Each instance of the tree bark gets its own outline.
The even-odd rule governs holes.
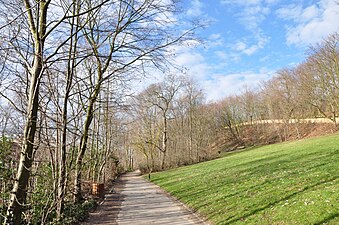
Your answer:
[[[165,167],[166,154],[167,148],[167,111],[166,109],[163,113],[163,126],[164,124],[162,139],[162,149],[163,157],[161,167],[163,170]]]
[[[76,161],[76,167],[74,185],[74,201],[75,203],[79,203],[83,200],[81,191],[81,187],[82,165],[83,158],[87,148],[88,137],[89,129],[93,119],[94,113],[94,107],[95,103],[100,91],[101,85],[101,78],[97,79],[99,80],[95,88],[93,93],[90,98],[88,107],[87,108],[85,124],[84,125],[82,135],[80,140],[80,144],[78,154]]]
[[[13,224],[17,225],[22,224],[21,216],[26,202],[28,183],[30,176],[30,172],[34,159],[34,148],[35,136],[37,128],[37,122],[39,103],[39,97],[40,81],[43,70],[43,55],[46,29],[47,11],[50,1],[43,0],[39,2],[39,14],[37,17],[38,24],[34,23],[32,8],[28,0],[26,0],[25,5],[29,22],[30,29],[34,42],[34,49],[35,57],[34,55],[33,65],[29,70],[31,76],[28,102],[27,109],[27,117],[24,130],[23,143],[16,177],[11,194],[10,201],[8,206],[6,218],[4,224]]]
[[[62,133],[61,148],[59,164],[59,168],[57,196],[57,203],[56,212],[57,220],[60,220],[62,214],[64,210],[64,202],[66,182],[66,173],[67,165],[66,161],[67,145],[67,137],[68,103],[70,95],[72,83],[73,83],[74,72],[76,65],[76,49],[77,49],[79,26],[77,26],[79,17],[73,17],[71,24],[71,30],[70,34],[72,38],[70,40],[70,45],[68,53],[68,60],[66,80],[66,87],[63,107],[62,116]],[[79,6],[75,0],[73,2],[73,13],[74,15],[79,13]]]

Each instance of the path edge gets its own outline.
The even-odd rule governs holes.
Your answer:
[[[207,218],[199,214],[194,210],[174,196],[170,193],[153,182],[145,178],[144,175],[140,175],[143,180],[154,185],[164,194],[172,200],[181,208],[193,217],[192,220],[198,224],[201,225],[214,225],[214,223],[210,222]]]

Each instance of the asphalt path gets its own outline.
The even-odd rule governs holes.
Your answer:
[[[131,225],[169,224],[174,225],[192,225],[209,224],[201,219],[184,205],[172,197],[156,185],[142,178],[139,172],[132,172],[121,176],[114,187],[114,192],[107,195],[103,204],[99,207],[97,211],[91,214],[89,221],[83,224]]]

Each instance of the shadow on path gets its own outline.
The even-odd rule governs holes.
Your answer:
[[[105,199],[102,205],[98,206],[98,208],[94,211],[96,212],[90,213],[89,219],[85,222],[81,224],[83,225],[97,224],[118,225],[116,221],[119,212],[121,207],[121,205],[124,200],[123,196],[121,193],[124,188],[126,181],[123,177],[122,175],[121,177],[117,179],[114,185],[114,187],[113,192],[105,195]]]
[[[173,199],[156,185],[147,181],[141,177],[139,172],[132,172],[124,175],[119,178],[114,188],[115,192],[106,196],[104,204],[100,206],[96,212],[91,214],[89,221],[83,224],[97,224],[120,225],[138,225],[161,224],[184,225],[208,224],[200,219],[181,204]]]

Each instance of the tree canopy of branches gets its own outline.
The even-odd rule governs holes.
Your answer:
[[[110,128],[113,124],[106,124],[106,132],[97,128],[103,117],[112,123],[114,120],[107,117],[107,104],[111,107],[117,107],[121,91],[128,81],[144,73],[148,67],[161,67],[168,62],[168,47],[192,38],[193,31],[192,27],[182,31],[175,26],[180,22],[174,18],[179,14],[176,1],[140,0],[123,1],[119,0],[75,0],[57,1],[45,0],[39,1],[25,0],[23,1],[0,1],[1,41],[1,96],[17,111],[24,122],[20,124],[22,135],[17,134],[22,140],[22,149],[8,207],[5,223],[21,224],[23,219],[22,214],[28,212],[27,198],[31,198],[29,189],[34,189],[30,184],[31,175],[42,171],[35,157],[41,156],[41,149],[49,151],[49,157],[42,160],[50,161],[54,182],[52,190],[53,200],[48,203],[51,209],[56,206],[58,219],[61,219],[64,208],[64,202],[69,178],[74,175],[74,200],[77,204],[82,201],[82,176],[84,161],[90,145],[104,152],[105,157],[112,156],[112,144],[104,141],[99,144],[98,133],[105,132],[108,139],[111,134]],[[107,98],[100,97],[104,88],[108,89]],[[47,211],[40,223],[44,223],[51,211]],[[100,101],[107,102],[105,114],[100,109],[106,105]],[[100,169],[99,175],[104,169],[101,165]],[[113,115],[119,116],[116,110]],[[108,165],[105,159],[103,165]]]

